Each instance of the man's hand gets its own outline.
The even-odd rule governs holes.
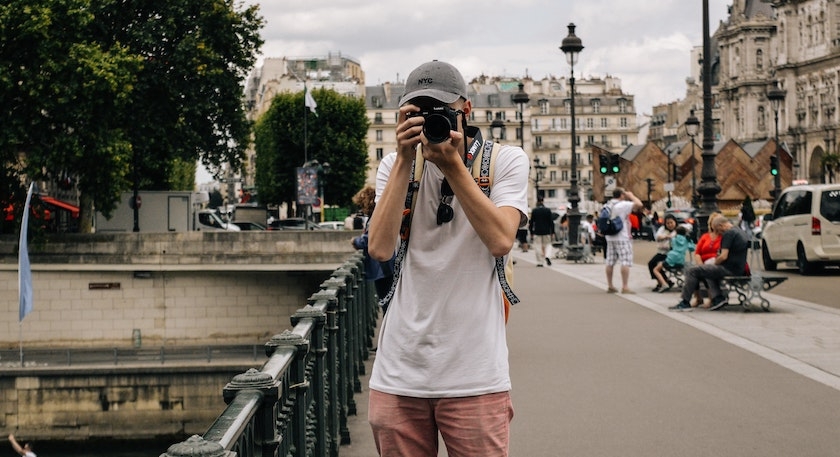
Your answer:
[[[413,161],[417,145],[421,143],[424,120],[421,116],[410,116],[410,114],[419,112],[420,108],[414,105],[408,104],[401,107],[399,110],[398,124],[396,128],[397,146],[398,155],[405,159],[412,159]]]

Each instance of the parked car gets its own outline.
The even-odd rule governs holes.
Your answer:
[[[331,230],[344,230],[344,222],[342,221],[326,221],[318,224],[321,228]]]
[[[762,236],[762,257],[766,271],[776,271],[778,262],[795,261],[800,273],[804,275],[815,273],[827,265],[840,265],[840,184],[822,184],[818,185],[796,185],[784,189],[775,204],[771,215],[765,219]]]
[[[324,228],[313,222],[302,218],[289,218],[285,219],[274,219],[268,226],[268,230],[321,230]]]
[[[263,231],[268,229],[265,225],[259,223],[248,221],[235,221],[231,223],[237,226],[243,231]]]

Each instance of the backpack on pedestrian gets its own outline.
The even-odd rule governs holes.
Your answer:
[[[621,232],[623,228],[623,221],[619,216],[613,217],[612,214],[613,205],[608,203],[602,208],[596,221],[596,224],[599,232],[604,235],[615,235]]]

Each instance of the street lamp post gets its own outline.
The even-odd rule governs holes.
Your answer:
[[[697,203],[696,190],[696,176],[695,149],[695,137],[699,132],[700,122],[696,117],[693,108],[690,112],[690,116],[686,119],[685,124],[686,133],[691,139],[691,155],[692,177],[692,190],[691,201],[692,207],[696,208]]]
[[[524,150],[524,107],[530,100],[528,94],[524,90],[524,84],[520,82],[518,85],[519,91],[513,95],[513,102],[518,105],[519,109],[520,131],[520,147]]]
[[[711,213],[718,212],[717,195],[722,189],[717,181],[715,163],[713,121],[712,117],[713,103],[711,87],[712,83],[711,65],[712,61],[711,42],[709,34],[709,0],[703,0],[702,6],[703,10],[703,66],[702,73],[703,79],[702,83],[703,87],[703,129],[701,182],[696,190],[702,197],[703,203],[698,212],[701,233],[708,231],[708,220]]]
[[[672,192],[673,184],[671,176],[673,168],[671,162],[671,153],[672,155],[671,146],[665,148],[667,159],[667,186],[666,184],[667,196],[666,207],[670,209],[672,206]]]
[[[535,172],[535,176],[534,180],[535,186],[535,201],[539,201],[540,197],[541,197],[539,185],[540,182],[544,176],[545,170],[548,167],[540,161],[539,157],[535,156],[533,160]]]
[[[778,81],[773,81],[773,85],[767,92],[767,97],[770,101],[774,113],[775,135],[774,139],[775,147],[775,155],[779,171],[774,177],[774,185],[773,196],[774,200],[777,199],[781,191],[781,154],[778,142],[778,136],[779,128],[778,124],[780,107],[786,96],[786,91],[778,87]]]
[[[565,55],[570,66],[570,104],[571,126],[571,177],[568,201],[572,204],[568,214],[569,226],[569,247],[566,259],[577,260],[582,256],[582,247],[579,242],[579,231],[581,215],[577,206],[580,200],[578,186],[576,146],[575,115],[574,66],[578,59],[580,53],[583,49],[582,40],[575,35],[575,25],[571,22],[568,26],[568,35],[563,40],[560,48]]]

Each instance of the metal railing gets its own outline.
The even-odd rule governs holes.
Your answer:
[[[361,392],[360,375],[366,374],[364,363],[372,346],[378,310],[373,289],[364,279],[361,254],[355,254],[321,284],[321,290],[310,297],[306,306],[298,310],[291,318],[292,328],[272,337],[264,346],[269,359],[259,370],[253,369],[236,376],[223,388],[223,398],[228,406],[202,437],[195,435],[183,442],[174,444],[161,457],[203,456],[214,457],[313,456],[318,457],[339,456],[339,445],[351,443],[351,439],[347,425],[347,416],[357,414],[354,393]]]
[[[183,363],[193,361],[204,361],[209,362],[225,360],[240,360],[249,359],[258,360],[264,351],[262,345],[216,345],[194,346],[163,346],[155,348],[133,348],[115,347],[111,349],[93,348],[42,349],[0,350],[0,368],[67,367],[78,367],[88,365],[98,365],[111,364],[115,365]]]

